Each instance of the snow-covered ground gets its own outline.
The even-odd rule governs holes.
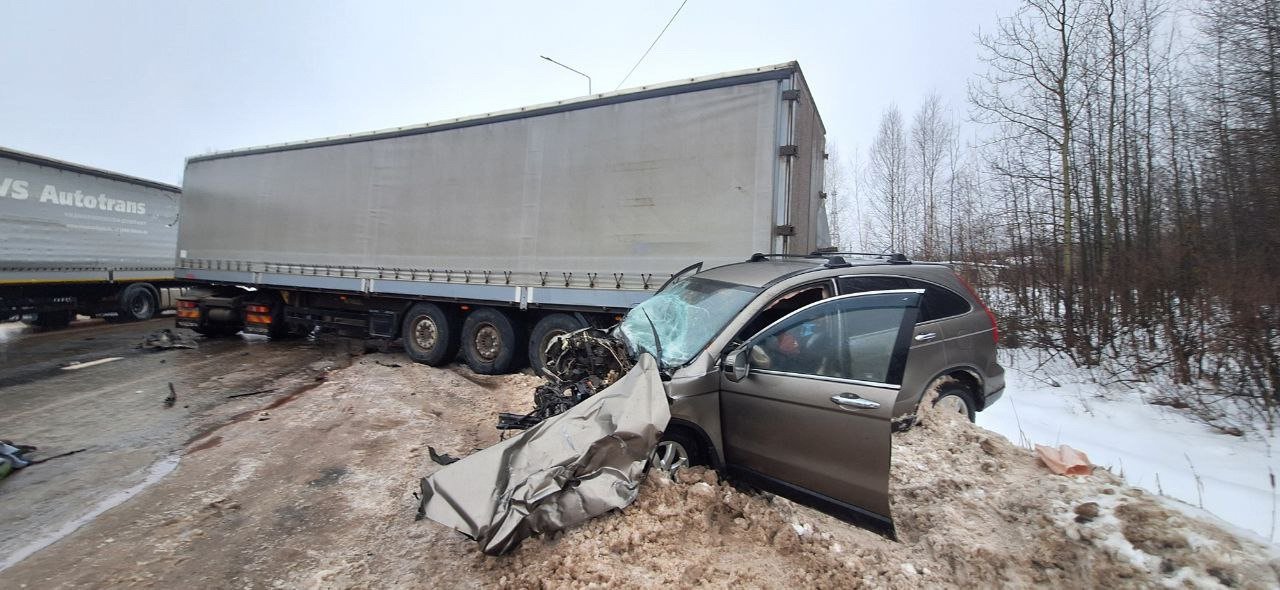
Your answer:
[[[977,415],[977,424],[1001,434],[1017,444],[1069,445],[1086,453],[1092,462],[1125,477],[1130,483],[1200,508],[1273,544],[1278,540],[1277,495],[1272,479],[1280,470],[1280,462],[1272,451],[1280,441],[1280,436],[1258,428],[1242,437],[1223,434],[1203,424],[1187,412],[1145,402],[1157,392],[1152,386],[1128,387],[1123,385],[1101,386],[1089,373],[1060,358],[1041,365],[1043,359],[1033,351],[1001,351],[1001,361],[1007,372],[1007,389],[1001,401]]]

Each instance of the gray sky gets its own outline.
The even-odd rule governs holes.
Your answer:
[[[602,2],[248,1],[0,1],[0,18],[8,35],[0,53],[0,145],[177,184],[187,156],[211,151],[408,125],[585,95],[585,80],[538,58],[542,53],[592,75],[596,92],[614,90],[681,1]],[[909,115],[924,94],[935,89],[963,116],[965,81],[977,68],[974,34],[1014,8],[1015,0],[833,2],[829,3],[691,0],[626,87],[794,60],[800,61],[828,129],[828,142],[842,146],[867,145],[884,107],[894,101]]]

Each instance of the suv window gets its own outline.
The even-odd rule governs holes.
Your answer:
[[[948,289],[932,283],[911,278],[880,276],[855,276],[839,278],[839,286],[842,294],[882,290],[904,289],[909,288],[926,290],[917,323],[955,316],[967,313],[972,309],[969,302],[962,296]]]
[[[751,366],[760,370],[802,375],[821,376],[881,383],[900,384],[902,371],[895,368],[894,351],[906,308],[900,306],[901,295],[884,295],[882,299],[848,300],[832,305],[819,306],[793,315],[753,339],[749,354]]]
[[[742,342],[781,318],[803,307],[831,296],[829,289],[830,282],[810,284],[788,292],[778,297],[761,311],[741,329],[735,338],[735,342]]]

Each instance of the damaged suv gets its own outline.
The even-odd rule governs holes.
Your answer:
[[[857,259],[850,255],[770,256],[757,254],[748,261],[675,277],[657,294],[630,311],[615,330],[633,357],[645,351],[657,358],[670,402],[671,419],[651,463],[665,469],[705,463],[747,482],[816,504],[829,511],[891,529],[888,493],[891,429],[909,424],[926,391],[937,390],[936,406],[967,415],[970,420],[1003,393],[1004,373],[996,359],[997,330],[994,316],[973,290],[946,265],[914,263],[899,255]]]

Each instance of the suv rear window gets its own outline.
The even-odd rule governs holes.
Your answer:
[[[918,323],[964,314],[972,310],[969,302],[962,296],[948,289],[935,284],[911,278],[880,276],[856,276],[839,278],[839,286],[842,294],[882,290],[907,289],[924,289],[925,293],[922,302]]]

